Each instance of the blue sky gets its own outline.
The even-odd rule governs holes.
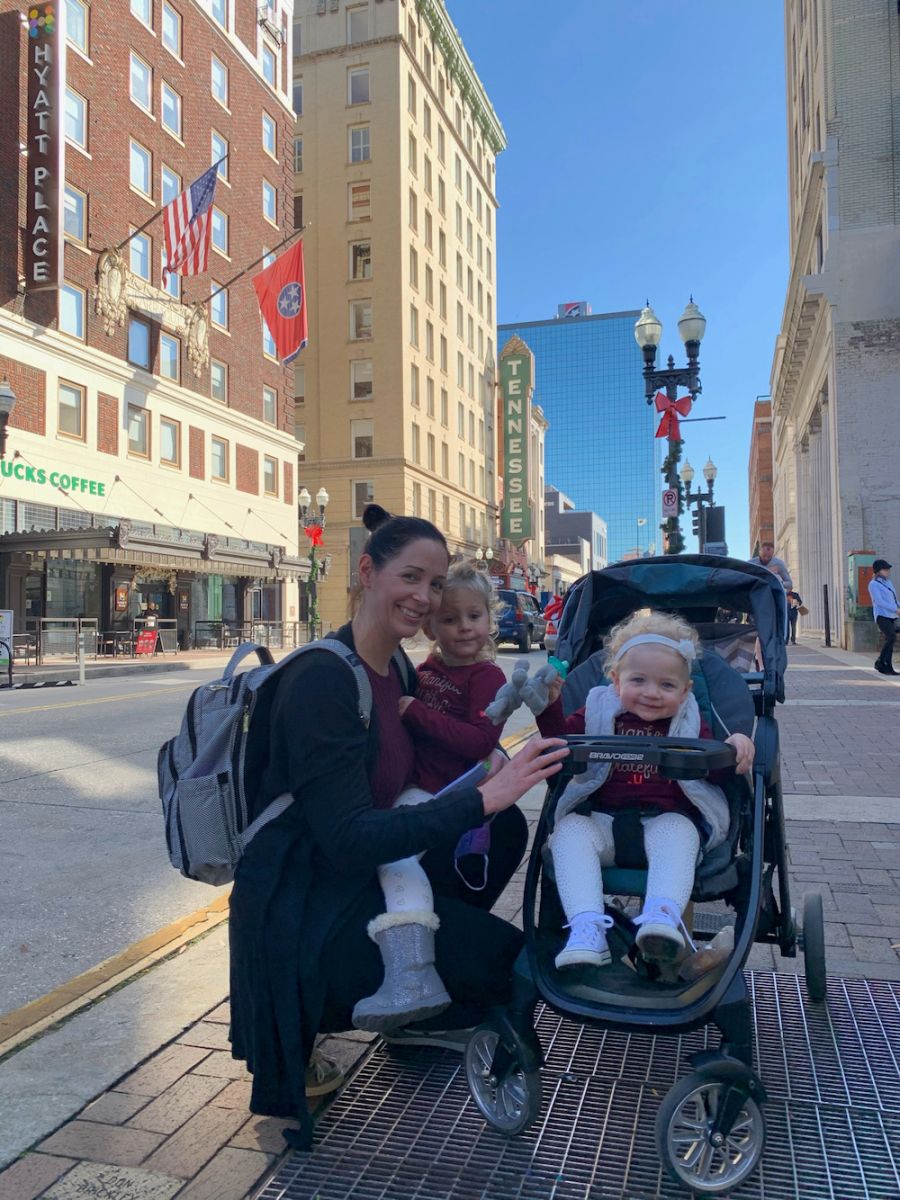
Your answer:
[[[685,453],[698,472],[710,454],[719,468],[716,496],[725,505],[729,548],[736,557],[748,554],[747,464],[754,397],[768,392],[773,350],[783,308],[788,262],[783,6],[778,0],[446,0],[449,11],[508,135],[509,148],[498,158],[498,321],[551,318],[562,300],[589,300],[595,313],[642,307],[647,296],[664,325],[662,353],[685,359],[676,324],[691,291],[709,323],[700,354],[703,390],[694,415],[725,415],[728,420],[685,425]],[[696,548],[687,520],[688,549]]]

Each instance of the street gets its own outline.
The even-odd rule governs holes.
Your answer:
[[[224,891],[182,878],[169,864],[165,850],[156,781],[156,756],[161,743],[176,732],[192,689],[222,674],[218,668],[90,681],[85,687],[0,692],[0,918],[0,1012],[9,1012],[42,995],[175,920],[206,905]],[[497,658],[508,674],[521,656],[504,648]],[[509,734],[532,719],[524,709],[506,728]],[[535,665],[546,657],[536,649],[530,656]],[[425,655],[418,649],[411,656],[417,663]]]

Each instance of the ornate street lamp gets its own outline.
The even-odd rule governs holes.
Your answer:
[[[494,556],[493,548],[489,547],[483,549],[479,546],[474,553],[474,557],[479,567],[484,563],[486,572],[490,573],[491,563]]]
[[[678,418],[687,416],[696,397],[701,391],[699,371],[699,348],[706,329],[706,319],[691,298],[678,322],[679,333],[684,343],[688,361],[686,367],[676,369],[673,356],[668,357],[666,368],[657,370],[655,366],[657,350],[662,338],[662,324],[648,303],[641,313],[634,330],[636,339],[643,353],[644,365],[645,396],[648,404],[654,403],[662,416],[657,436],[665,436],[668,440],[668,451],[662,470],[667,487],[678,494],[677,514],[666,519],[662,526],[667,554],[680,553],[685,548],[678,517],[684,508],[678,474],[682,443]],[[678,398],[678,388],[686,388],[691,396]]]
[[[717,468],[710,457],[703,468],[703,475],[707,484],[706,492],[699,489],[694,494],[690,490],[690,486],[695,476],[695,471],[687,459],[679,472],[684,488],[683,498],[686,508],[696,503],[697,509],[694,519],[694,532],[697,534],[701,553],[706,542],[706,508],[714,505],[714,483],[717,476]]]
[[[311,497],[305,486],[299,493],[299,516],[305,532],[310,541],[310,570],[307,584],[308,606],[308,638],[314,641],[319,620],[317,597],[317,582],[320,572],[320,565],[316,556],[316,547],[322,545],[322,537],[325,524],[325,511],[330,498],[323,485],[316,494],[317,513],[310,513]]]
[[[5,457],[8,422],[17,402],[17,398],[10,385],[8,378],[4,377],[0,385],[0,459]]]

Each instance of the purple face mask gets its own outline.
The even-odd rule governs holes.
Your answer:
[[[454,852],[454,868],[459,877],[471,890],[480,891],[486,887],[491,839],[490,821],[468,831],[460,838]],[[460,867],[460,860],[469,856],[482,857],[481,882],[473,882],[468,871],[463,871]]]

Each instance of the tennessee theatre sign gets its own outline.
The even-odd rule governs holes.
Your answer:
[[[64,3],[44,3],[28,6],[24,15],[27,43],[28,82],[27,99],[27,203],[26,258],[26,291],[38,291],[58,288],[63,276],[63,241],[60,228],[60,201],[61,181],[64,177],[63,140],[60,129],[65,75]]]
[[[532,517],[529,499],[529,474],[530,404],[533,376],[533,357],[528,347],[518,339],[510,339],[500,356],[500,381],[503,398],[502,407],[503,433],[503,503],[501,511],[501,535],[515,542],[522,542],[532,537]]]

